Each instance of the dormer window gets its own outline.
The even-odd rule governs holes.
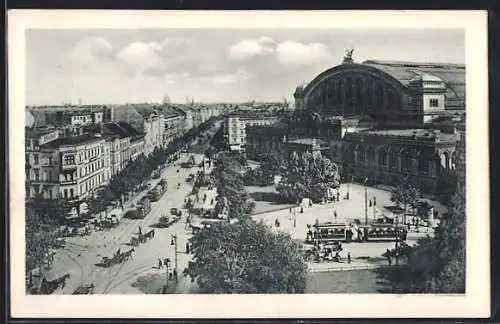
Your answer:
[[[437,99],[433,98],[435,99],[430,99],[430,107],[439,107],[439,99]]]

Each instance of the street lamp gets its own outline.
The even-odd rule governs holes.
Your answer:
[[[396,223],[395,230],[396,234],[395,243],[395,261],[396,267],[398,264],[398,258],[399,252],[398,248],[399,234],[399,226],[398,228],[399,222],[399,216],[396,216]]]
[[[167,294],[168,290],[168,277],[169,273],[168,271],[170,260],[168,257],[167,259],[163,260],[167,262],[163,263],[165,264],[166,270],[166,283],[163,290],[163,294]]]
[[[174,246],[175,256],[174,272],[174,276],[176,281],[176,283],[178,278],[177,269],[177,263],[178,265],[177,258],[178,251],[177,238],[177,234],[176,236],[175,234],[171,236],[171,245],[173,245]]]

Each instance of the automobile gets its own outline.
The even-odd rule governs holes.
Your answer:
[[[171,215],[176,216],[180,216],[182,215],[182,211],[177,208],[171,208],[170,213],[171,211]]]

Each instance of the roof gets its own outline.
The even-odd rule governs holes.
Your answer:
[[[170,105],[163,105],[159,107],[158,107],[166,118],[182,116],[185,115]]]
[[[408,86],[410,80],[419,76],[425,75],[425,78],[439,79],[445,83],[447,89],[446,96],[447,102],[450,101],[450,105],[454,105],[452,101],[461,100],[465,100],[466,92],[466,84],[465,77],[466,69],[464,64],[444,63],[410,62],[400,61],[368,60],[361,64],[374,67],[390,75],[399,81],[405,86]]]
[[[266,125],[258,126],[247,126],[246,129],[247,135],[251,133],[253,134],[265,136],[274,135],[283,135],[287,133],[287,130],[286,125],[280,124],[275,124],[271,126],[264,126]]]
[[[106,123],[103,125],[105,129],[108,133],[120,136],[121,138],[142,136],[143,134],[139,131],[126,122],[120,121],[118,122],[112,122]]]
[[[40,147],[45,148],[52,148],[67,145],[74,145],[85,144],[94,142],[101,141],[103,138],[96,136],[92,134],[84,134],[82,135],[65,137],[63,138],[59,138],[53,141],[40,145]]]
[[[367,135],[390,136],[399,137],[403,137],[412,138],[415,134],[416,138],[427,139],[433,138],[434,134],[439,134],[440,141],[452,141],[456,139],[456,134],[444,133],[439,131],[435,131],[427,129],[393,129],[391,130],[374,130],[364,131],[356,133],[349,133],[345,138],[351,137],[355,137]]]
[[[299,138],[301,139],[290,140],[286,143],[298,144],[305,145],[313,145],[313,141],[315,141],[316,144],[321,146],[325,144],[326,144],[326,142],[322,140],[318,139],[308,138]]]
[[[37,138],[44,135],[51,133],[55,131],[54,129],[37,128],[33,128],[25,127],[25,138]]]

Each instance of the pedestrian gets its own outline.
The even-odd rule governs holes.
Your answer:
[[[337,197],[337,201],[340,201],[340,194],[338,190],[336,194]]]
[[[292,208],[290,206],[289,213],[292,214]]]
[[[296,228],[296,219],[294,216],[293,223],[294,228]]]
[[[186,242],[186,254],[189,254],[190,252],[189,242]]]
[[[165,267],[167,267],[169,263],[169,259],[168,258],[164,258],[163,263]]]
[[[138,229],[139,235],[142,235],[142,230],[140,225]]]
[[[174,268],[173,271],[173,276],[176,281],[177,281],[178,278],[177,269]]]
[[[214,201],[214,199],[212,197],[210,204],[211,205],[213,205]]]
[[[309,199],[309,207],[312,207],[313,204],[311,199]]]
[[[162,261],[160,258],[158,261],[158,269],[162,269],[163,267]]]
[[[373,200],[373,206],[376,206],[376,198],[374,195]]]
[[[337,221],[337,217],[338,215],[335,209],[334,212],[335,224]]]
[[[303,211],[303,207],[301,204],[300,209],[300,213],[301,213],[305,212]]]
[[[349,265],[351,262],[351,256],[349,251],[347,254],[347,261]]]
[[[369,207],[372,207],[372,200],[369,200]]]
[[[388,265],[390,266],[392,265],[392,261],[389,249],[387,249],[386,252],[386,256],[388,261]]]

